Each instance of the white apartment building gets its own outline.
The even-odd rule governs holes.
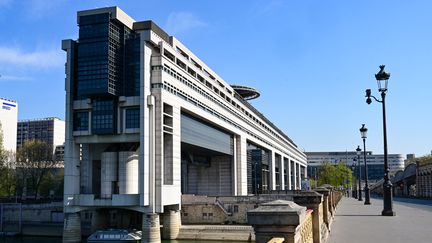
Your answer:
[[[4,149],[11,151],[16,151],[17,131],[18,108],[17,102],[0,97],[0,121],[1,127],[3,134],[3,143]]]
[[[48,144],[53,147],[53,152],[58,156],[61,161],[64,152],[65,132],[65,121],[62,120],[56,117],[48,117],[46,118],[23,120],[19,120],[17,128],[17,136],[16,145],[17,149],[22,147],[26,141],[31,140],[39,140]]]

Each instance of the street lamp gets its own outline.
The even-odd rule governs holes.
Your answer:
[[[390,181],[389,176],[388,157],[386,126],[385,98],[387,90],[388,80],[390,77],[390,73],[387,73],[384,71],[385,65],[380,65],[380,71],[375,75],[378,85],[378,90],[381,94],[382,99],[380,100],[371,95],[371,90],[366,88],[366,95],[367,99],[366,100],[367,104],[371,104],[372,101],[371,96],[376,102],[382,103],[383,123],[383,129],[384,151],[384,173],[383,194],[383,198],[384,208],[382,212],[382,216],[396,216],[395,212],[393,211],[392,184]]]
[[[355,175],[356,167],[356,163],[357,159],[355,158],[353,158],[353,162],[354,161],[351,167],[353,176],[353,184],[352,197],[356,199],[357,199],[357,181],[356,181],[357,179]]]
[[[365,141],[367,137],[367,130],[368,130],[365,126],[365,124],[362,124],[362,126],[360,129],[361,137],[363,140],[364,150],[363,148],[364,160],[364,171],[365,185],[364,189],[365,195],[365,205],[370,205],[370,193],[368,185],[368,172],[366,154],[366,148]]]
[[[362,197],[361,184],[361,169],[360,158],[361,150],[359,145],[356,150],[357,154],[358,168],[358,194],[357,192],[358,196],[358,201],[362,201]]]

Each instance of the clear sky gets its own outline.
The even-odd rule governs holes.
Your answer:
[[[381,104],[375,102],[368,106],[365,102],[364,91],[368,87],[378,97],[377,86],[374,76],[380,64],[386,64],[386,70],[391,73],[387,98],[388,153],[414,153],[418,156],[429,154],[432,149],[431,108],[432,100],[432,13],[432,1],[372,0],[359,1],[315,0],[282,1],[278,0],[157,1],[38,0],[0,0],[0,97],[17,100],[19,104],[19,119],[38,118],[52,116],[65,118],[64,68],[65,54],[61,49],[61,39],[77,38],[76,12],[80,10],[117,5],[137,21],[151,19],[170,34],[175,36],[230,84],[241,84],[256,87],[261,93],[261,97],[250,102],[291,137],[303,151],[342,151],[355,149],[361,142],[359,129],[364,122],[369,129],[367,148],[375,153],[383,153]]]

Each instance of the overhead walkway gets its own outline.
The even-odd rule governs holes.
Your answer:
[[[414,242],[423,243],[432,242],[430,226],[432,223],[432,210],[419,207],[412,207],[396,202],[394,204],[394,210],[397,215],[393,217],[387,216],[381,216],[383,205],[382,199],[371,199],[372,205],[364,205],[363,202],[352,198],[342,198],[335,215],[335,220],[333,224],[328,243],[362,243],[366,242],[373,243],[399,243]]]

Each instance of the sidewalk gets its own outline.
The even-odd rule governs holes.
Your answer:
[[[336,211],[335,220],[332,226],[330,236],[327,243],[385,243],[389,242],[394,243],[428,243],[432,242],[432,232],[431,228],[432,222],[432,211],[418,208],[409,207],[395,202],[393,206],[396,213],[395,217],[385,216],[381,216],[381,212],[383,208],[383,204],[382,200],[370,198],[372,205],[363,205],[364,201],[359,201],[353,198],[346,198],[344,197],[339,204]]]

